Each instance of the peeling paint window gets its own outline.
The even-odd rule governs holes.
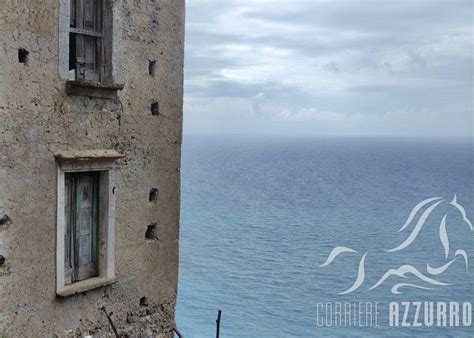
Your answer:
[[[98,172],[86,172],[84,173],[70,173],[65,176],[65,221],[66,225],[65,232],[65,248],[64,252],[65,268],[65,285],[86,279],[97,276],[98,270],[98,244],[99,182],[99,176]]]
[[[73,75],[75,80],[84,80],[97,82],[101,81],[102,40],[103,12],[103,4],[102,0],[71,0],[70,8],[69,49],[69,70]]]
[[[55,156],[58,165],[57,180],[56,274],[56,294],[62,297],[66,297],[110,284],[115,283],[115,198],[117,194],[116,179],[116,161],[125,156],[113,150],[97,149],[99,150],[71,150],[58,152]]]
[[[122,21],[121,17],[123,13],[122,0],[59,0],[59,10],[58,62],[60,78],[67,81],[67,93],[73,95],[99,97],[89,94],[94,93],[103,97],[115,99],[117,91],[122,90],[124,85],[122,61],[123,56],[122,35]],[[86,94],[79,88],[89,88]]]

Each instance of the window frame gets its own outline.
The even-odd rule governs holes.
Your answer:
[[[121,17],[122,7],[122,0],[102,0],[102,35],[101,70],[100,81],[78,80],[71,78],[69,69],[70,49],[70,38],[71,0],[59,0],[58,48],[59,50],[59,74],[60,78],[66,81],[66,88],[69,95],[85,96],[117,100],[117,92],[123,89],[124,85],[124,79],[122,65],[122,61],[123,55]]]
[[[55,155],[58,164],[57,171],[57,220],[56,243],[56,295],[64,297],[83,292],[115,282],[115,210],[116,160],[124,156],[113,150],[97,150],[95,151],[70,151],[59,153]],[[68,173],[80,173],[83,172],[99,172],[99,182],[98,249],[97,277],[92,277],[66,285],[65,252],[66,215],[65,211],[66,191],[65,178]]]

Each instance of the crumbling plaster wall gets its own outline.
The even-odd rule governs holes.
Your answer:
[[[182,105],[184,25],[184,0],[121,0],[124,89],[119,93],[119,101],[67,96],[65,81],[60,79],[58,63],[58,29],[59,1],[5,0],[0,7],[0,163],[0,254],[5,260],[0,266],[0,335],[21,336],[63,335],[68,332],[84,332],[108,327],[107,320],[96,304],[104,303],[119,327],[128,326],[129,333],[136,334],[134,318],[145,323],[158,307],[161,314],[169,319],[162,331],[169,332],[173,320],[178,278],[179,188],[180,151],[182,136]],[[115,149],[127,157],[117,164],[116,213],[116,274],[118,281],[113,285],[61,299],[55,295],[56,197],[57,166],[54,156],[60,150]],[[156,240],[145,239],[148,225],[156,223]],[[28,52],[26,63],[19,63],[18,52],[21,47]],[[152,115],[149,108],[153,102],[159,102],[159,115]],[[156,60],[155,76],[148,74],[149,60]],[[151,188],[157,189],[156,201],[148,201]],[[146,297],[147,303],[140,305],[141,297]]]

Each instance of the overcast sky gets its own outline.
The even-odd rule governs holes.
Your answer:
[[[473,134],[473,2],[469,0],[397,0],[352,1],[348,0],[321,1],[313,0],[301,1],[187,0],[184,125],[186,134],[205,133],[303,135],[354,135],[423,136],[428,135],[451,136],[455,135],[466,136]]]

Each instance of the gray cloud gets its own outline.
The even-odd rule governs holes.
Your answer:
[[[236,132],[281,132],[288,123],[295,123],[294,132],[315,133],[351,134],[357,131],[359,121],[370,121],[360,132],[372,135],[383,133],[410,135],[418,131],[408,126],[421,123],[420,119],[428,119],[420,133],[430,135],[472,135],[472,85],[473,69],[472,14],[473,6],[471,1],[426,1],[355,1],[344,0],[335,2],[317,1],[247,1],[243,0],[213,1],[189,0],[187,16],[185,107],[185,132],[222,131],[234,128]],[[385,124],[396,121],[391,129]],[[451,117],[465,120],[455,122]]]

